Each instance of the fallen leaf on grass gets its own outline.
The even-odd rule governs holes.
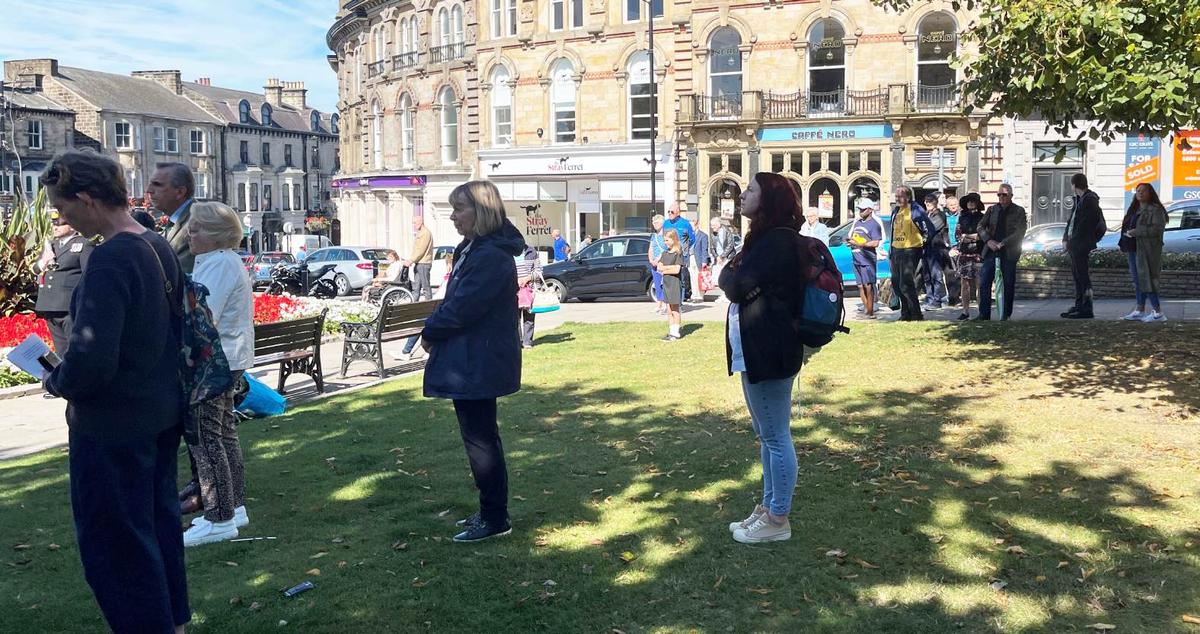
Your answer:
[[[19,551],[28,550],[32,548],[31,544],[23,543],[19,543],[12,546],[12,550]]]
[[[762,595],[766,595],[772,593],[773,591],[772,589],[762,588],[747,588],[747,591],[750,592]]]
[[[328,554],[328,552],[323,550],[319,551],[310,557],[310,559],[317,559],[322,557]]]
[[[1101,623],[1094,623],[1087,626],[1088,629],[1092,629],[1098,631],[1108,631],[1115,630],[1116,626],[1111,624]]]
[[[620,556],[621,561],[628,564],[637,559],[637,555],[629,551],[624,551]]]
[[[824,556],[829,557],[844,558],[847,554],[844,550],[838,549],[831,549],[826,552]]]
[[[935,544],[939,544],[943,541],[945,537],[943,535],[940,535],[929,538],[929,541]]]
[[[421,581],[419,577],[417,577],[411,582],[411,586],[415,588],[420,588],[428,585],[428,581]]]
[[[1188,614],[1184,614],[1182,617],[1183,622],[1191,624],[1200,624],[1200,617]]]
[[[879,566],[872,564],[869,562],[859,558],[854,558],[853,561],[862,567],[866,569],[879,569]]]
[[[1018,545],[1014,545],[1006,548],[1006,553],[1020,556],[1024,556],[1027,554],[1022,547]]]
[[[261,609],[262,605],[258,602],[252,602],[249,607],[248,609],[251,611],[257,611]]]
[[[441,518],[445,517],[450,514],[450,510],[448,509],[438,513],[437,517]]]
[[[1002,590],[1008,586],[1007,582],[1000,580],[994,580],[989,585],[992,589],[997,591]]]
[[[321,574],[321,570],[317,568],[313,568],[306,571],[305,575],[316,576],[320,576]]]
[[[1056,567],[1056,569],[1060,569],[1066,567],[1070,565],[1068,561],[1059,561]]]
[[[237,567],[239,564],[237,562],[229,561],[225,561],[224,564],[231,567]]]
[[[514,495],[512,499],[519,501],[526,501],[526,498],[522,496],[518,495]]]
[[[392,550],[398,550],[402,551],[408,549],[408,542],[403,542],[397,541],[392,544]]]
[[[52,551],[56,551],[60,549],[59,545],[55,543],[52,543],[48,545],[48,549]]]

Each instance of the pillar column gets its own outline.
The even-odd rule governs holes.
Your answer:
[[[968,142],[967,147],[968,156],[967,167],[966,186],[967,192],[978,192],[980,187],[981,175],[981,167],[980,163],[981,155],[981,144],[978,140]]]

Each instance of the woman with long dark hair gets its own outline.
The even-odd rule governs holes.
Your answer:
[[[1167,320],[1162,312],[1159,297],[1159,288],[1163,243],[1167,214],[1154,187],[1147,182],[1137,186],[1134,198],[1123,220],[1119,248],[1127,254],[1137,305],[1135,309],[1122,319],[1132,321],[1154,322]],[[1152,312],[1146,312],[1147,299],[1152,304]]]
[[[796,454],[790,431],[792,390],[803,360],[803,348],[793,324],[800,311],[802,292],[799,230],[803,221],[800,204],[789,181],[776,173],[757,173],[741,196],[742,216],[751,220],[742,250],[722,270],[718,283],[730,302],[726,334],[727,365],[729,373],[739,372],[754,431],[760,440],[763,477],[763,497],[750,516],[729,526],[735,540],[744,544],[787,540],[791,535],[789,515],[797,476]]]

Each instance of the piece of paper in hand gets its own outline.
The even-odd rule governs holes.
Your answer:
[[[41,338],[31,333],[27,338],[9,352],[7,356],[8,361],[23,371],[41,380],[47,375],[48,371],[39,359],[52,351]]]

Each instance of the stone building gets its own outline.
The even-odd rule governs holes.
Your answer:
[[[78,147],[90,147],[116,158],[124,170],[132,202],[141,204],[148,181],[158,162],[181,162],[191,167],[196,179],[196,197],[219,199],[224,196],[218,176],[219,157],[215,146],[222,122],[185,97],[179,71],[137,71],[128,76],[63,66],[53,59],[7,60],[4,65],[6,79],[11,82],[19,79],[40,87],[44,95],[75,113],[74,143]]]
[[[74,146],[74,112],[46,97],[34,82],[20,80],[12,85],[5,85],[0,88],[0,195],[9,196],[22,193],[32,198],[40,188],[38,177],[55,154]]]
[[[213,86],[208,78],[183,83],[183,94],[223,123],[218,143],[220,158],[217,177],[225,194],[222,199],[245,217],[252,236],[251,244],[255,249],[272,250],[278,248],[285,225],[290,223],[295,233],[305,233],[304,225],[307,215],[331,217],[334,210],[331,198],[332,177],[338,167],[338,114],[323,113],[308,106],[304,82],[283,82],[268,78],[262,94]]]

